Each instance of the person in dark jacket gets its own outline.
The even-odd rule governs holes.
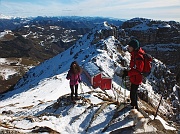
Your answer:
[[[66,79],[69,80],[70,80],[71,97],[72,102],[74,99],[74,97],[73,97],[75,93],[75,99],[79,99],[78,94],[78,83],[81,82],[81,74],[80,76],[81,72],[81,68],[75,60],[74,62],[72,62],[70,66],[70,70],[68,72]]]
[[[137,92],[139,86],[142,82],[143,77],[142,76],[141,72],[142,72],[144,67],[143,54],[145,53],[144,50],[143,51],[141,47],[140,49],[139,41],[135,39],[131,40],[128,44],[128,51],[129,51],[131,55],[130,66],[130,70],[124,70],[123,78],[128,75],[131,83],[130,95],[131,103],[132,108],[138,109],[138,104],[137,99],[138,101]]]

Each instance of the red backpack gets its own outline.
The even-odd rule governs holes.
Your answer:
[[[144,62],[144,67],[142,72],[141,72],[143,76],[147,77],[151,72],[151,66],[152,68],[151,63],[153,59],[151,55],[146,53],[143,54]]]

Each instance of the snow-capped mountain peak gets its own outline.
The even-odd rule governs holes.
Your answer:
[[[0,19],[11,19],[14,18],[10,16],[6,16],[2,14],[0,14]]]

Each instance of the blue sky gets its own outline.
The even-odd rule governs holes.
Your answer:
[[[141,17],[158,20],[163,20],[167,21],[172,20],[179,21],[180,23],[180,0],[0,0],[0,14],[11,16],[25,17],[34,16],[91,16],[110,17],[124,19],[130,19],[136,17]]]

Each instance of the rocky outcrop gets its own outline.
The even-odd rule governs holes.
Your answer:
[[[134,18],[123,23],[121,27],[123,29],[129,34],[127,35],[133,36],[138,39],[141,43],[142,46],[148,44],[161,44],[174,43],[179,44],[180,42],[180,23],[172,21],[167,22],[163,21],[157,21],[148,19],[140,18]]]

